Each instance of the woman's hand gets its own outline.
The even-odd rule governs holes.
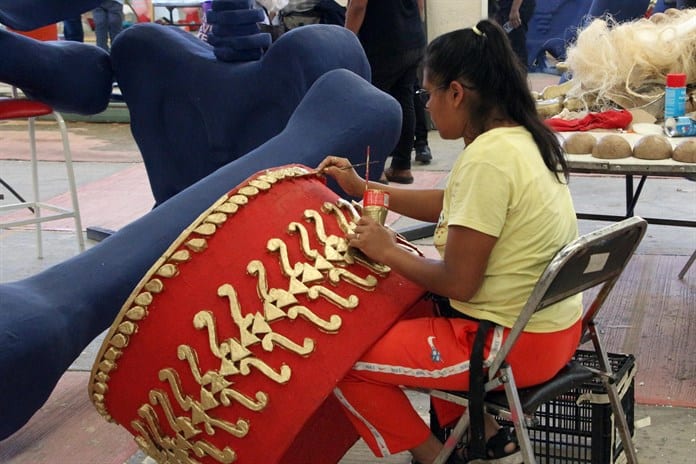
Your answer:
[[[333,156],[328,156],[321,162],[317,168],[318,173],[322,175],[327,175],[335,179],[343,191],[349,195],[355,197],[362,198],[365,187],[365,182],[352,167],[350,160],[344,158]]]
[[[377,262],[381,263],[385,263],[385,258],[389,250],[393,249],[397,244],[395,232],[381,225],[370,217],[362,217],[357,224],[354,233],[347,236],[349,240],[349,246],[359,249],[367,256]]]
[[[510,11],[509,17],[509,21],[513,27],[513,28],[517,28],[521,26],[522,23],[519,8],[515,8],[513,7]]]

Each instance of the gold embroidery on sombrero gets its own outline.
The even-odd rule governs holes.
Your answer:
[[[133,307],[127,311],[126,316],[129,319],[135,321],[139,321],[145,317],[146,317],[147,313],[147,312],[144,307],[139,306],[135,306]]]
[[[323,218],[320,213],[314,210],[305,210],[304,214],[305,218],[315,223],[315,232],[319,241],[324,244],[324,254],[327,260],[338,263],[340,265],[349,265],[357,262],[375,273],[382,275],[388,274],[391,270],[388,266],[374,262],[357,250],[349,247],[346,238],[333,235],[327,235],[324,227]],[[322,210],[336,218],[339,226],[345,233],[352,233],[355,227],[355,222],[348,223],[342,211],[345,207],[345,203],[338,202],[339,207],[333,204],[327,202],[322,206]]]
[[[258,189],[259,190],[267,190],[271,188],[271,184],[266,181],[257,179],[256,179],[249,182],[249,185]]]
[[[334,284],[338,284],[341,279],[365,290],[373,290],[377,284],[377,279],[372,275],[368,275],[364,278],[360,277],[353,273],[343,268],[334,268],[329,270],[329,280]]]
[[[227,219],[227,214],[221,212],[217,212],[209,215],[205,218],[205,222],[214,224],[218,226],[222,225]]]
[[[164,436],[160,427],[157,414],[151,405],[145,404],[138,411],[138,416],[145,421],[132,421],[131,425],[139,434],[134,438],[140,448],[159,463],[195,464],[200,462],[189,456],[189,451],[200,457],[208,455],[224,464],[229,464],[235,461],[237,457],[235,452],[227,446],[221,450],[202,440],[191,442],[186,436],[188,431],[179,432],[173,437]]]
[[[328,321],[321,318],[305,306],[299,305],[295,305],[287,310],[287,314],[288,318],[293,320],[300,316],[301,316],[306,320],[317,326],[318,328],[327,333],[337,333],[342,323],[342,319],[338,315],[334,314],[331,315]]]
[[[168,263],[163,265],[157,270],[156,274],[162,277],[169,278],[175,277],[178,273],[178,269],[176,265],[172,263]]]
[[[290,279],[290,286],[288,290],[274,288],[269,290],[266,275],[266,271],[262,262],[255,260],[248,264],[247,271],[249,274],[258,276],[257,285],[257,292],[263,303],[264,317],[266,321],[271,322],[286,317],[290,319],[296,319],[299,315],[325,332],[332,333],[337,332],[341,325],[342,321],[339,315],[332,314],[328,321],[321,318],[305,306],[297,305],[298,301],[294,295],[299,294],[306,294],[309,290],[304,284],[293,278]],[[289,305],[293,305],[285,312],[282,308]]]
[[[207,435],[215,435],[215,429],[223,430],[231,435],[238,437],[243,437],[247,435],[249,430],[249,423],[244,420],[239,420],[233,424],[227,421],[212,418],[206,414],[200,402],[191,401],[189,397],[183,399],[187,410],[194,410],[193,421],[189,418],[184,416],[176,416],[170,401],[168,394],[161,390],[154,389],[149,392],[149,401],[152,406],[159,405],[164,412],[169,424],[176,432],[189,437],[194,436],[202,432],[197,426],[203,426]],[[166,377],[160,378],[166,381]]]
[[[155,293],[154,294],[158,293],[162,291],[164,287],[162,282],[160,279],[154,278],[145,284],[145,289],[151,294]]]
[[[325,213],[329,213],[335,217],[338,223],[340,228],[344,233],[344,234],[353,233],[356,227],[355,223],[348,222],[345,216],[342,211],[335,203],[325,202],[322,206],[322,211]]]
[[[286,277],[298,277],[303,273],[304,267],[302,263],[296,262],[294,266],[290,264],[286,243],[279,239],[276,238],[268,240],[267,245],[268,251],[279,253],[281,272]]]
[[[178,359],[187,361],[193,376],[199,385],[209,385],[213,394],[204,389],[201,390],[201,403],[206,410],[222,404],[227,407],[232,404],[230,400],[234,400],[248,409],[255,411],[261,411],[268,403],[268,395],[260,390],[255,393],[255,400],[229,387],[234,384],[226,379],[227,372],[235,373],[239,371],[230,363],[230,367],[216,371],[206,371],[205,374],[201,374],[196,355],[192,348],[186,345],[179,345],[177,353]],[[159,374],[160,380],[176,381],[177,392],[172,384],[172,389],[176,396],[183,408],[181,389],[181,383],[176,370],[169,368],[161,370]],[[219,400],[213,395],[219,393]]]
[[[207,242],[205,239],[199,238],[192,238],[192,239],[186,242],[185,245],[190,249],[195,252],[200,252],[204,250],[207,246]]]
[[[194,232],[201,235],[208,236],[212,235],[216,232],[217,228],[215,224],[211,223],[204,223],[199,226],[192,231]]]
[[[254,411],[263,411],[270,399],[263,390],[250,394],[233,387],[235,376],[263,375],[280,385],[289,382],[292,375],[291,365],[271,366],[249,349],[256,344],[267,353],[278,347],[300,356],[310,356],[315,348],[315,339],[292,340],[271,328],[271,323],[284,318],[292,320],[301,318],[321,332],[337,334],[343,321],[339,315],[330,313],[326,319],[313,312],[311,306],[300,304],[297,296],[302,295],[311,302],[321,297],[342,310],[352,310],[358,306],[359,298],[352,294],[345,296],[325,286],[325,281],[336,287],[342,282],[366,290],[375,289],[378,279],[372,274],[360,278],[345,267],[357,262],[378,274],[389,273],[389,268],[362,258],[349,249],[346,238],[327,234],[324,221],[331,217],[343,233],[352,232],[359,217],[352,206],[343,199],[335,203],[323,203],[321,212],[309,209],[303,212],[304,221],[314,224],[314,231],[299,221],[290,222],[286,230],[290,240],[297,240],[306,261],[291,263],[286,241],[274,237],[267,241],[267,251],[278,254],[278,272],[288,280],[287,288],[268,288],[267,270],[262,262],[254,259],[247,264],[247,274],[257,277],[257,291],[260,301],[259,310],[244,315],[234,287],[227,282],[219,286],[216,294],[226,301],[234,327],[233,334],[221,333],[213,311],[203,308],[194,314],[193,327],[207,332],[209,354],[218,359],[219,366],[201,373],[196,350],[187,344],[179,345],[177,357],[189,365],[187,376],[199,385],[194,393],[184,391],[180,376],[188,370],[167,365],[159,371],[159,379],[170,387],[168,392],[161,388],[150,389],[149,403],[141,405],[131,425],[137,435],[135,440],[146,453],[161,462],[194,462],[206,455],[226,464],[236,460],[236,452],[228,446],[220,449],[200,438],[220,431],[241,439],[249,432],[249,423],[242,410],[232,413],[238,418],[231,422],[220,417],[218,408],[241,407]],[[98,411],[110,421],[103,397],[108,393],[109,376],[130,339],[137,331],[137,323],[147,317],[155,295],[165,290],[165,279],[176,278],[180,267],[207,249],[209,240],[227,219],[282,179],[308,175],[305,168],[284,168],[267,172],[251,180],[234,194],[222,197],[195,221],[172,245],[147,274],[120,316],[120,323],[111,329],[90,383],[90,395]],[[319,246],[313,249],[310,234]],[[168,423],[168,429],[160,427]]]
[[[288,226],[288,233],[292,235],[295,232],[299,232],[300,236],[300,247],[304,255],[309,259],[317,259],[320,255],[317,250],[313,249],[312,248],[309,242],[309,237],[308,232],[305,226],[298,222],[291,222]]]

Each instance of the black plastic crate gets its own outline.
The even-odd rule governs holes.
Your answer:
[[[614,426],[614,419],[608,395],[600,380],[588,382],[564,395],[541,405],[535,413],[536,425],[528,428],[537,464],[614,464],[626,462],[620,437]],[[626,417],[631,435],[634,435],[634,380],[636,368],[634,356],[608,353],[608,357],[616,377],[616,386]],[[599,362],[594,352],[579,350],[574,354],[574,359],[589,367],[599,368]],[[435,435],[444,440],[452,429],[441,428],[437,421],[437,416],[431,410],[430,425]],[[498,422],[504,425],[512,425],[509,421],[498,418]]]
[[[538,464],[585,464],[612,464],[625,461],[623,454],[623,445],[614,424],[614,419],[608,395],[602,383],[598,380],[587,383],[565,395],[540,406],[534,414],[538,424],[529,428],[529,434]],[[617,380],[616,385],[632,436],[634,432],[634,393],[635,359],[633,355],[610,354],[608,356]],[[573,358],[585,365],[598,368],[600,363],[593,352],[578,350]]]

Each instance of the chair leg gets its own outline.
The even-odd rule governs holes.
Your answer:
[[[83,237],[81,218],[75,178],[72,162],[72,157],[69,142],[67,128],[63,118],[59,113],[54,111],[53,115],[59,126],[62,138],[65,162],[72,204],[72,208],[75,225],[75,229],[78,245],[78,249],[81,253],[85,249],[84,236]]]
[[[502,377],[507,379],[504,384],[506,395],[512,416],[512,422],[513,422],[522,458],[525,464],[535,464],[536,462],[531,442],[525,421],[525,417],[518,394],[516,385],[512,371],[509,367],[503,367],[500,371]]]
[[[623,406],[615,385],[608,377],[603,375],[601,380],[607,392],[614,417],[615,424],[622,442],[627,464],[637,464],[638,460]],[[596,326],[593,323],[588,325],[590,333],[595,350],[599,357],[600,368],[608,374],[613,372],[608,356],[598,335]]]
[[[42,260],[43,257],[42,242],[42,225],[40,220],[41,216],[41,211],[39,190],[38,169],[38,162],[36,152],[35,125],[35,118],[28,118],[28,126],[31,157],[32,183],[34,215],[36,221],[35,225],[36,229],[37,249],[37,257]]]
[[[622,442],[627,464],[637,464],[637,457],[627,421],[619,395],[615,385],[609,383],[607,379],[603,378],[603,383],[607,391],[619,434]]]
[[[685,265],[679,273],[678,276],[679,279],[683,279],[684,276],[691,266],[696,258],[696,250],[695,250],[690,257]]]
[[[433,464],[445,464],[450,456],[454,451],[462,437],[469,427],[469,415],[466,411],[460,418],[445,441],[442,451],[441,451],[433,462]]]

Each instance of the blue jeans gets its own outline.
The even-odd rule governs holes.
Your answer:
[[[105,51],[109,51],[109,43],[113,44],[116,35],[121,32],[123,20],[123,4],[115,0],[104,0],[98,7],[94,9],[92,13],[95,24],[96,44]]]
[[[84,33],[83,29],[81,16],[71,18],[63,20],[63,35],[65,40],[71,41],[84,42]]]

